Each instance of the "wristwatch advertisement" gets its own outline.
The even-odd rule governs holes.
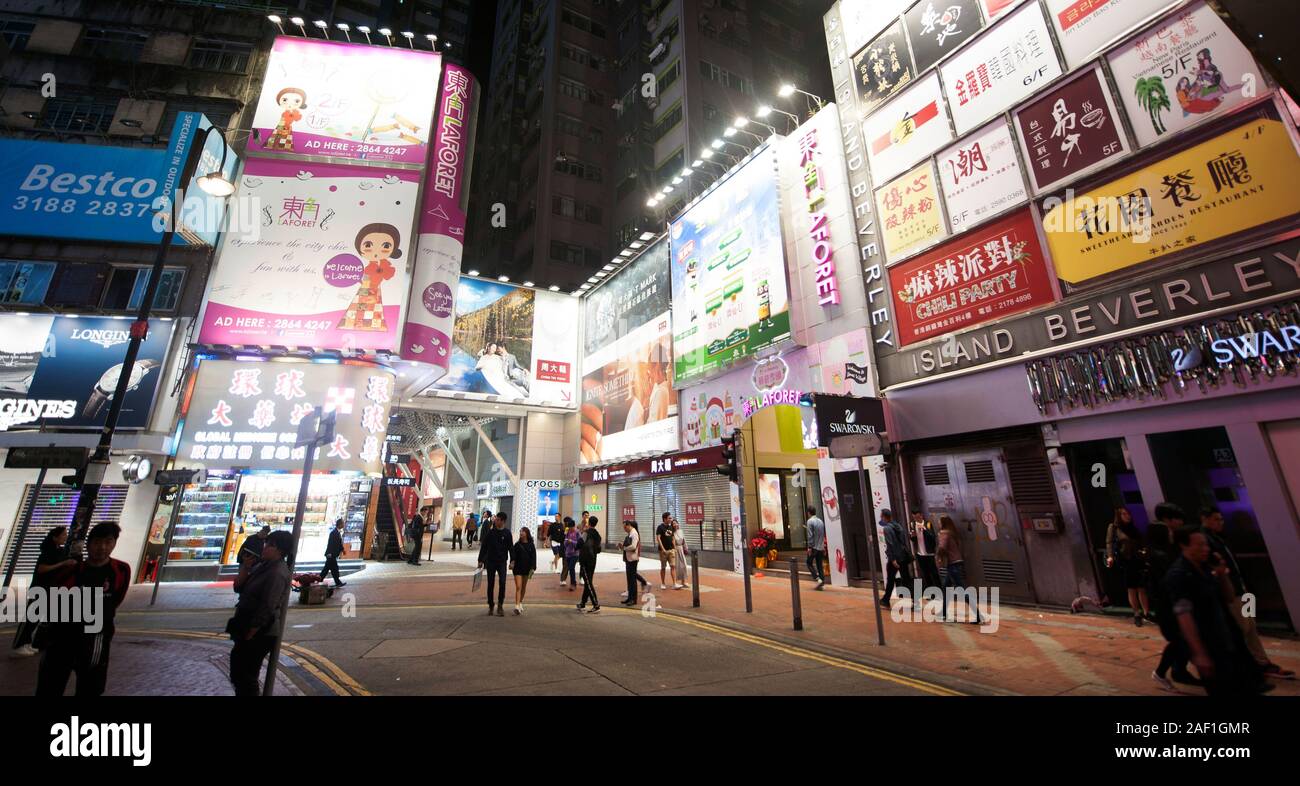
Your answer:
[[[81,417],[86,418],[96,418],[111,399],[116,388],[124,364],[120,363],[105,371],[96,383],[82,410]],[[160,365],[156,360],[146,359],[136,361],[133,365],[128,383],[127,392],[135,391],[145,379],[149,372]]]

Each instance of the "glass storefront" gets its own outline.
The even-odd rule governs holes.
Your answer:
[[[821,512],[820,478],[817,471],[804,469],[763,469],[757,475],[761,527],[773,530],[777,537],[777,548],[783,550],[801,550],[807,548],[806,511],[810,505]]]

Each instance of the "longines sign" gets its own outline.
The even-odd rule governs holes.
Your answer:
[[[877,357],[879,378],[883,388],[950,373],[970,371],[991,363],[1011,359],[1024,359],[1079,342],[1091,343],[1119,333],[1187,319],[1222,308],[1235,307],[1300,290],[1300,238],[1294,237],[1268,246],[1194,265],[1070,300],[1047,309],[891,355]]]

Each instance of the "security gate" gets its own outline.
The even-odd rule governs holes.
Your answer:
[[[1020,519],[1011,500],[1011,486],[1002,449],[959,453],[922,453],[915,457],[913,479],[914,499],[922,500],[926,517],[937,527],[941,516],[951,517],[959,531],[968,580],[973,586],[999,587],[1000,595],[1010,600],[1035,601]]]

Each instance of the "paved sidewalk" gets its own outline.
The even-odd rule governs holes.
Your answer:
[[[649,580],[662,611],[702,621],[957,687],[973,686],[982,691],[1037,695],[1161,695],[1149,675],[1164,644],[1154,624],[1136,628],[1130,620],[1093,614],[1080,615],[1001,606],[997,630],[983,633],[977,625],[894,621],[883,614],[887,646],[878,646],[870,589],[828,587],[819,593],[802,583],[803,631],[792,631],[789,577],[753,578],[754,613],[744,613],[742,578],[727,571],[701,570],[701,609],[691,609],[691,591],[658,590],[658,564],[643,558],[641,574]],[[362,571],[328,602],[334,606],[413,606],[484,603],[483,590],[471,595],[469,578],[398,573]],[[228,585],[164,585],[159,609],[230,608],[235,598]],[[528,587],[529,604],[575,603],[581,592],[559,587],[558,575],[546,572],[545,562]],[[1266,637],[1265,642],[1274,660],[1291,669],[1300,668],[1300,640]],[[605,605],[616,604],[625,585],[622,574],[599,573],[596,586]],[[123,607],[125,625],[137,611],[148,609],[148,586],[135,587]],[[1300,695],[1300,682],[1277,680],[1274,695]],[[1186,692],[1197,696],[1201,692],[1187,687]],[[508,604],[514,599],[511,583]]]

